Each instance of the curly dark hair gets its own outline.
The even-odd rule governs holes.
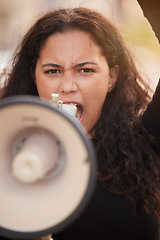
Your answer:
[[[160,168],[160,159],[154,148],[154,141],[144,128],[141,121],[141,115],[145,109],[150,99],[148,91],[150,89],[140,76],[129,52],[119,32],[115,26],[101,14],[85,8],[75,8],[71,9],[63,9],[52,11],[47,13],[38,20],[26,34],[22,40],[14,56],[11,72],[5,73],[6,78],[4,88],[2,89],[1,98],[9,96],[26,94],[39,96],[34,82],[34,78],[36,65],[41,50],[49,36],[56,33],[62,33],[67,31],[78,30],[84,31],[90,33],[102,50],[102,54],[106,57],[109,67],[119,66],[119,74],[115,85],[112,91],[107,94],[103,108],[102,114],[94,129],[95,137],[95,144],[99,167],[98,176],[99,180],[104,186],[108,190],[114,193],[121,194],[127,197],[134,203],[139,205],[144,209],[146,213],[151,213],[150,202],[154,202],[154,211],[158,216],[160,212],[160,192],[159,188]]]

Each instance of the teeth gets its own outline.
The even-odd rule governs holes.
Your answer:
[[[75,103],[68,103],[68,105],[77,106],[77,104]]]

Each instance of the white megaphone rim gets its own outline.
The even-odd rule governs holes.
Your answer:
[[[43,236],[52,233],[57,233],[61,231],[66,228],[74,222],[82,212],[85,208],[90,200],[95,187],[96,176],[96,171],[97,167],[96,162],[96,156],[94,148],[92,143],[90,139],[88,139],[86,135],[78,121],[75,121],[72,117],[58,109],[50,105],[49,103],[42,100],[38,97],[36,96],[20,95],[22,96],[18,96],[8,97],[0,101],[0,116],[1,114],[1,110],[8,107],[15,106],[19,106],[23,104],[39,106],[45,109],[47,109],[54,112],[61,116],[69,123],[70,123],[77,133],[82,140],[88,154],[88,158],[90,162],[90,172],[87,189],[84,195],[82,200],[79,205],[74,211],[71,215],[58,224],[49,228],[36,231],[30,231],[32,232],[24,231],[16,231],[9,229],[5,228],[2,226],[0,226],[0,235],[11,238],[18,238],[22,239],[33,238]]]

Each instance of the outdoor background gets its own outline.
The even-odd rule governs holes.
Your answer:
[[[49,10],[55,9],[61,7],[77,7],[77,6],[93,8],[94,9],[102,12],[106,16],[110,18],[118,27],[122,33],[125,39],[135,58],[138,67],[146,79],[150,79],[150,85],[154,90],[160,76],[160,47],[158,42],[153,31],[148,22],[144,17],[141,9],[136,0],[22,0],[0,0],[0,73],[11,58],[13,52],[19,41],[21,37],[28,29],[37,18],[45,12]]]

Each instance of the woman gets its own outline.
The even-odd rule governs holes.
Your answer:
[[[61,100],[67,103],[76,103],[78,108],[77,117],[93,140],[96,148],[99,168],[97,174],[98,182],[92,199],[89,205],[73,225],[53,236],[56,240],[63,239],[124,239],[131,239],[158,239],[158,218],[160,211],[160,193],[159,189],[160,159],[157,153],[158,149],[154,140],[143,126],[140,117],[149,102],[148,87],[138,73],[131,56],[124,43],[122,38],[116,28],[105,18],[100,14],[88,9],[78,8],[74,9],[63,9],[47,13],[37,21],[24,37],[14,58],[11,72],[6,75],[6,81],[0,98],[9,96],[26,94],[39,96],[40,98],[49,100],[53,92],[58,93]]]

